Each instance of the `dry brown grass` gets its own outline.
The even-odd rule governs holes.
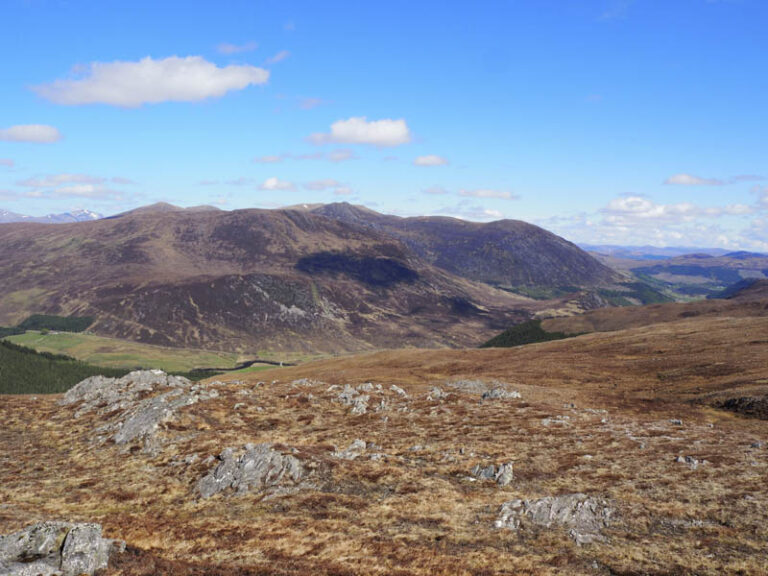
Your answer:
[[[91,446],[86,439],[98,420],[90,416],[74,421],[70,410],[56,406],[56,397],[2,397],[0,410],[0,534],[48,518],[102,522],[108,535],[127,540],[130,550],[110,568],[110,574],[622,574],[768,574],[768,449],[751,448],[752,442],[768,440],[768,422],[717,410],[707,404],[714,396],[764,392],[768,375],[768,319],[749,317],[699,318],[512,349],[444,351],[403,350],[381,352],[249,375],[245,381],[223,387],[219,398],[194,405],[161,433],[168,443],[161,455],[152,458],[138,450],[122,455],[115,446]],[[198,499],[194,483],[211,468],[202,460],[228,446],[241,446],[247,442],[274,442],[298,448],[301,457],[319,463],[310,488],[265,498],[256,494]],[[501,502],[517,497],[530,498],[578,491],[603,496],[615,503],[621,518],[608,532],[608,542],[578,548],[562,530],[509,532],[492,528]],[[405,387],[411,398],[405,401],[393,393],[372,393],[371,407],[380,396],[388,398],[389,410],[352,417],[329,385],[368,382]],[[521,391],[523,399],[481,402],[478,395],[444,385],[458,378],[498,379]],[[507,488],[466,479],[474,463],[515,462],[515,481]],[[357,437],[378,444],[388,459],[343,461],[329,456],[334,447],[345,448]],[[708,461],[695,470],[673,461],[680,454]],[[442,402],[425,399],[432,384],[453,394]],[[305,377],[324,382],[309,387],[291,383]],[[202,457],[190,466],[180,462],[191,453]],[[565,423],[545,425],[545,418],[558,418]],[[681,417],[682,427],[669,421]]]

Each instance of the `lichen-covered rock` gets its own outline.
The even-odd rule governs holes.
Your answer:
[[[430,388],[429,394],[427,396],[427,400],[430,401],[442,400],[446,399],[450,394],[445,392],[440,388],[435,386]]]
[[[122,552],[125,548],[125,542],[102,538],[102,528],[99,524],[84,523],[78,524],[66,522],[44,522],[6,536],[0,536],[0,574],[7,576],[79,576],[83,574],[91,575],[96,571],[107,567],[110,554],[114,552]]]
[[[273,448],[270,443],[247,445],[244,453],[239,457],[235,457],[233,449],[227,448],[218,457],[219,462],[213,470],[197,482],[198,490],[203,498],[208,498],[222,491],[232,489],[240,493],[251,491],[261,491],[284,486],[296,486],[306,477],[307,473],[300,460],[291,454],[285,454]]]
[[[583,544],[605,540],[600,531],[609,526],[614,512],[604,500],[578,493],[532,500],[524,500],[518,499],[506,502],[501,507],[499,515],[495,523],[495,527],[516,530],[527,524],[548,528],[555,526],[567,528],[571,538],[579,544]]]

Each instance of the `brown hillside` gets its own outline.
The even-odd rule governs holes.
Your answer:
[[[75,415],[78,406],[56,406],[57,397],[7,397],[0,399],[0,533],[7,533],[39,520],[54,518],[102,523],[108,536],[127,540],[128,552],[114,559],[108,575],[365,574],[684,575],[761,575],[768,572],[768,448],[768,420],[732,409],[746,404],[727,400],[765,398],[768,393],[768,319],[746,313],[740,316],[699,317],[512,349],[478,350],[396,350],[330,360],[250,376],[243,382],[203,385],[218,395],[182,409],[178,417],[162,425],[151,444],[120,446],[99,439],[113,413]],[[312,465],[307,484],[266,493],[225,491],[207,499],[199,497],[197,481],[212,471],[223,448],[265,442]],[[567,527],[524,524],[518,531],[495,527],[503,502],[577,493],[587,494],[611,505],[612,518],[596,542],[577,545]],[[512,462],[515,476],[507,486],[472,477],[473,467]],[[367,383],[367,412],[355,415],[342,400],[342,385]],[[338,457],[357,438],[367,443],[355,459]],[[522,398],[481,398],[494,388],[521,393]],[[401,385],[408,397],[390,388]]]

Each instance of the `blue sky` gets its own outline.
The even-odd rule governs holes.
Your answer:
[[[475,220],[511,218],[535,222],[574,241],[592,243],[717,246],[768,251],[768,35],[768,4],[762,0],[525,0],[461,2],[208,1],[2,0],[0,142],[0,208],[35,216],[83,207],[109,214],[161,200],[181,205],[213,204],[225,209],[346,201],[401,215],[444,214]]]

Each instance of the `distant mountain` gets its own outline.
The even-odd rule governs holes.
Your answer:
[[[657,260],[686,255],[697,254],[705,256],[720,256],[726,254],[728,250],[717,248],[685,247],[664,247],[642,246],[601,245],[583,244],[578,245],[586,251],[616,258],[621,258],[643,260]]]
[[[41,217],[37,217],[19,214],[4,210],[0,210],[0,223],[31,222],[37,223],[56,224],[91,221],[103,218],[101,214],[88,210],[81,209],[59,214],[51,214]]]

